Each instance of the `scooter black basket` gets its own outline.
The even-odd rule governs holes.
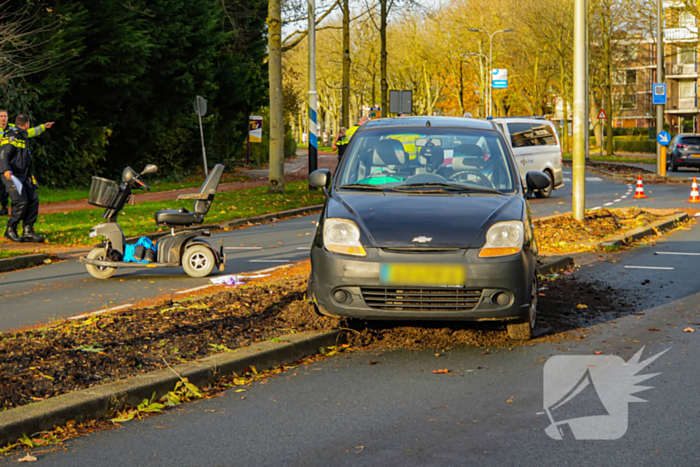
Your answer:
[[[119,190],[118,184],[112,180],[94,176],[93,175],[92,179],[88,203],[95,206],[106,208],[110,208],[112,203],[116,196]]]

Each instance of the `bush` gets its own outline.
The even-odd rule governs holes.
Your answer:
[[[656,153],[656,140],[640,139],[635,140],[631,139],[615,139],[614,146],[615,151],[623,152],[644,153]]]

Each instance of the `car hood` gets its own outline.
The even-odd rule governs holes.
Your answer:
[[[525,202],[521,196],[482,196],[394,195],[356,194],[341,194],[336,191],[328,201],[326,217],[346,218],[355,221],[362,233],[362,242],[366,247],[392,248],[479,248],[484,246],[487,229],[496,222],[522,219]],[[413,242],[420,237],[431,238],[429,242]]]

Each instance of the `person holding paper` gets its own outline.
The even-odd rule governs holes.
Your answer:
[[[15,126],[4,133],[3,144],[0,148],[0,178],[12,201],[12,211],[9,219],[4,237],[14,242],[42,242],[46,239],[34,232],[34,224],[38,218],[39,200],[34,188],[29,172],[32,158],[28,145],[29,118],[21,113],[15,120]],[[17,229],[21,221],[23,225],[23,236],[19,237]]]
[[[4,137],[4,133],[15,128],[15,125],[8,123],[8,111],[0,108],[0,147],[5,144]],[[4,184],[0,183],[0,216],[6,215],[10,214],[8,213],[9,195],[5,189]],[[54,122],[47,122],[36,127],[30,128],[27,132],[28,137],[31,138],[39,135],[53,126]]]

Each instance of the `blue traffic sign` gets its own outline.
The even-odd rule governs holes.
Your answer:
[[[670,143],[671,137],[669,133],[665,131],[663,131],[658,133],[657,137],[657,141],[660,145],[665,146],[666,146]]]
[[[653,105],[667,105],[667,85],[664,83],[653,83],[652,102]]]

